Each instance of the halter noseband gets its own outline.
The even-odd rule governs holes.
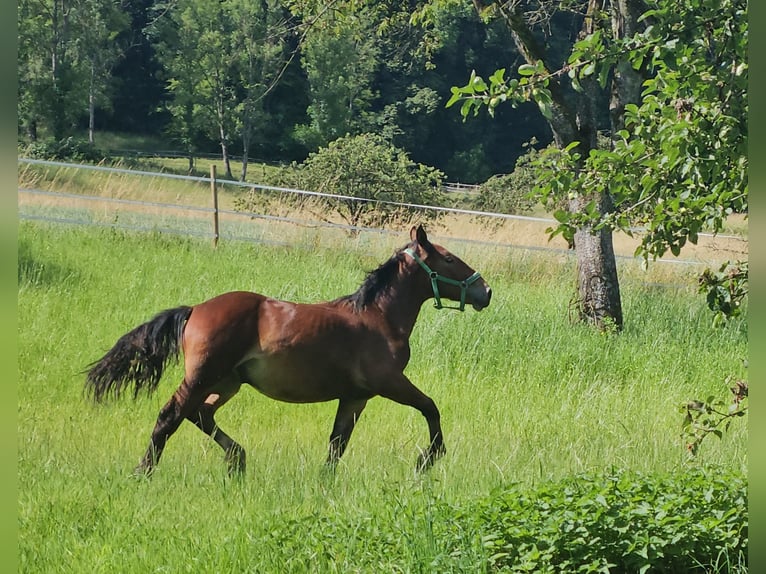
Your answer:
[[[457,309],[464,311],[467,288],[481,277],[480,272],[475,272],[470,276],[464,280],[460,281],[447,277],[441,275],[431,269],[417,254],[413,248],[406,248],[403,252],[412,257],[428,274],[430,278],[435,301],[434,305],[436,309],[448,308]],[[450,285],[459,286],[461,289],[459,307],[443,307],[440,296],[438,285],[439,281]]]

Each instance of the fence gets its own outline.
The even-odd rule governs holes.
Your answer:
[[[307,217],[303,214],[283,214],[246,212],[219,206],[219,190],[222,186],[296,197],[376,203],[396,207],[434,212],[449,218],[438,227],[435,237],[448,237],[451,242],[465,243],[512,250],[543,251],[569,257],[572,253],[562,244],[548,244],[545,228],[556,222],[548,218],[487,212],[473,210],[384,201],[333,194],[217,179],[213,165],[210,178],[107,167],[20,158],[18,164],[72,170],[88,170],[113,175],[193,182],[211,187],[210,204],[196,205],[73,193],[52,189],[46,190],[19,186],[19,218],[85,225],[104,225],[126,229],[208,237],[217,243],[220,239],[252,241],[273,244],[294,244],[305,239],[285,231],[287,227],[303,229],[324,229],[377,241],[374,237],[389,236],[401,239],[402,231],[353,225],[318,217]],[[707,250],[705,255],[687,259],[659,259],[659,263],[690,265],[715,265],[727,259],[735,259],[747,250],[747,238],[728,235],[700,234],[701,242],[718,242],[719,246]],[[633,245],[621,249],[617,245],[618,257],[632,260]],[[470,227],[471,233],[460,233]],[[715,258],[710,258],[709,252],[717,254]],[[497,231],[504,226],[504,232]]]

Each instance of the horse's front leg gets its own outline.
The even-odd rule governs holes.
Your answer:
[[[410,380],[403,374],[398,374],[389,379],[379,390],[379,394],[396,402],[416,408],[424,417],[428,424],[430,440],[429,446],[419,454],[416,469],[420,471],[430,468],[436,460],[440,458],[446,453],[440,421],[440,413],[434,401],[412,384]]]

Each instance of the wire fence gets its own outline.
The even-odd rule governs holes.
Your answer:
[[[227,240],[248,241],[270,244],[291,245],[307,241],[314,245],[317,239],[286,232],[287,228],[307,230],[324,230],[357,237],[357,241],[377,242],[382,235],[400,239],[403,230],[348,224],[305,211],[285,214],[248,211],[218,206],[217,198],[206,205],[134,199],[67,192],[56,188],[55,182],[47,189],[19,186],[19,218],[77,225],[97,225],[136,231],[147,231]],[[556,223],[549,218],[488,212],[475,210],[387,201],[235,181],[196,176],[146,171],[113,167],[19,158],[19,164],[65,170],[84,170],[106,174],[166,180],[177,180],[237,190],[281,195],[285,197],[371,203],[384,207],[412,210],[469,221],[481,220],[483,226],[496,229],[502,224],[527,226],[524,233],[511,231],[505,237],[501,234],[481,233],[484,238],[468,237],[452,230],[449,225],[442,225],[436,235],[449,238],[450,242],[489,246],[500,249],[547,252],[570,258],[572,252],[565,247],[546,243],[545,228]],[[709,257],[658,259],[658,263],[680,265],[711,266],[732,257],[730,252],[747,253],[747,238],[732,235],[700,234],[700,241],[724,241],[735,246],[720,250],[720,255],[713,260]],[[631,254],[617,254],[620,259],[637,259]]]
[[[188,154],[190,153],[174,150],[158,150],[150,151],[134,149],[110,149],[106,151],[110,157],[162,159],[160,158],[190,159],[220,160],[221,154],[202,153]],[[445,193],[452,193],[473,194],[478,193],[479,185],[456,182],[445,182],[442,188]],[[289,164],[285,162],[248,157],[248,162],[277,167],[283,167]],[[231,155],[228,157],[233,161],[242,161],[245,156]]]

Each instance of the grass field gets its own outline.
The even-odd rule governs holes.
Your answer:
[[[485,275],[494,290],[492,305],[482,313],[438,311],[425,304],[412,340],[413,357],[406,373],[440,407],[448,454],[426,476],[413,473],[418,448],[427,441],[426,423],[417,412],[379,398],[370,401],[333,482],[321,473],[336,404],[293,405],[274,402],[247,388],[219,413],[218,423],[248,450],[248,470],[241,482],[228,480],[220,448],[188,423],[172,438],[153,480],[136,480],[129,475],[144,450],[158,411],[180,380],[180,367],[170,368],[155,396],[95,407],[83,397],[83,369],[107,350],[121,335],[163,308],[196,303],[227,290],[246,289],[296,301],[330,299],[355,290],[367,271],[390,256],[390,245],[339,243],[332,249],[284,248],[227,241],[214,250],[207,241],[23,222],[19,229],[19,381],[18,397],[20,570],[26,572],[476,572],[485,569],[481,542],[472,531],[442,539],[445,526],[460,524],[442,505],[465,506],[515,482],[525,489],[584,474],[622,470],[666,476],[701,467],[709,472],[746,472],[746,427],[735,423],[722,439],[708,439],[694,460],[689,459],[682,441],[680,404],[692,399],[727,395],[726,377],[746,377],[747,333],[743,322],[716,329],[691,277],[677,276],[673,289],[647,285],[640,272],[623,265],[622,282],[626,329],[615,337],[570,324],[566,315],[574,277],[570,261],[446,244]]]

